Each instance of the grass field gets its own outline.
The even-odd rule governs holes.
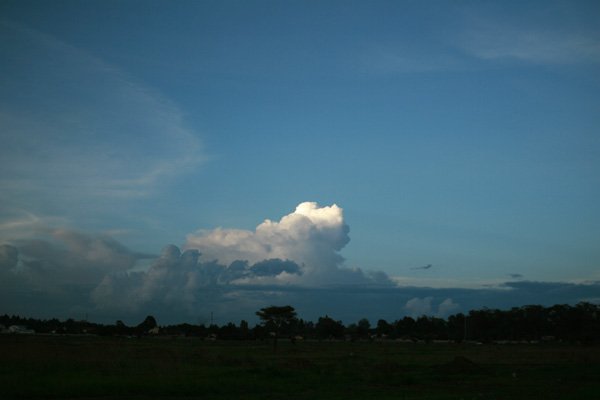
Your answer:
[[[295,345],[281,340],[275,353],[269,342],[226,342],[191,339],[167,339],[151,338],[135,339],[26,335],[0,335],[0,399],[30,399],[45,398],[150,399],[187,398],[210,399],[443,399],[600,399],[600,348],[571,345],[468,345],[387,343],[299,342]]]

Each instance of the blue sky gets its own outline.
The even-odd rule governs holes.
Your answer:
[[[197,322],[216,310],[221,323],[252,318],[254,310],[272,304],[293,304],[306,320],[326,314],[350,324],[364,317],[392,319],[424,313],[442,316],[475,308],[600,301],[600,30],[597,26],[600,8],[595,1],[397,1],[289,2],[253,1],[4,1],[0,6],[0,142],[0,261],[3,277],[0,311],[38,317],[81,317],[87,313],[101,321],[133,321],[153,313],[160,322]]]

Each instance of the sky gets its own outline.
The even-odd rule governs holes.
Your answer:
[[[0,312],[36,318],[87,318],[96,322],[137,324],[151,314],[162,324],[216,322],[256,321],[255,311],[270,305],[293,305],[301,318],[314,321],[325,314],[348,325],[364,318],[394,320],[407,316],[446,316],[484,307],[505,309],[530,304],[600,303],[600,5],[595,1],[97,1],[3,1],[0,11]]]

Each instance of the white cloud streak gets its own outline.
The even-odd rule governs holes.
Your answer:
[[[5,61],[0,69],[0,85],[3,93],[0,99],[0,128],[1,136],[0,157],[2,161],[0,180],[5,195],[0,198],[3,203],[18,202],[42,195],[47,202],[62,202],[143,196],[171,178],[194,168],[205,159],[199,139],[184,125],[182,113],[176,106],[157,91],[138,82],[127,74],[100,59],[54,37],[5,21],[0,21],[0,31],[5,39],[0,46]]]
[[[535,64],[560,64],[595,63],[600,62],[600,32],[567,32],[558,27],[551,29],[540,27],[519,27],[508,24],[499,24],[480,18],[475,18],[471,29],[466,29],[459,44],[472,56],[486,60],[512,59]]]
[[[465,67],[463,61],[447,49],[443,51],[431,49],[422,49],[418,52],[408,50],[402,43],[372,43],[362,49],[360,64],[365,73],[384,76],[397,74],[428,73],[460,69]]]
[[[598,64],[600,60],[600,31],[596,28],[590,29],[583,26],[575,26],[570,29],[559,24],[544,26],[534,23],[527,25],[520,24],[515,20],[498,21],[497,16],[487,17],[474,10],[463,10],[454,29],[448,31],[446,36],[438,36],[425,47],[421,47],[401,36],[380,41],[367,42],[360,50],[357,64],[361,67],[363,73],[386,76],[399,74],[436,73],[447,71],[462,71],[482,68],[482,65],[473,61],[480,60],[491,62],[511,60],[533,65],[557,65]]]

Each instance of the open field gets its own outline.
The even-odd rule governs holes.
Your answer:
[[[196,339],[168,339],[148,338],[138,339],[28,335],[0,335],[0,399],[75,398],[117,399],[180,398],[223,399],[241,398],[246,399],[374,399],[600,399],[600,348],[561,344],[515,345],[478,345],[316,342],[279,342],[276,354],[269,342],[204,341]]]

